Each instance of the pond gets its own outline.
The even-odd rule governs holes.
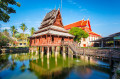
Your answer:
[[[86,58],[80,57],[75,58],[59,56],[58,57],[50,56],[50,57],[48,60],[46,56],[42,57],[39,55],[29,55],[29,53],[21,53],[19,54],[10,54],[0,55],[0,79],[111,79],[112,77],[112,73],[108,63],[101,60],[96,59],[92,58],[89,59],[91,60],[86,60],[87,56]]]

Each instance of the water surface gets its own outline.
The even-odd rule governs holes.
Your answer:
[[[12,54],[0,55],[0,79],[111,79],[112,73],[108,63],[101,61],[103,60],[99,60],[91,58],[88,61],[87,57],[76,58],[64,57],[60,56],[58,57],[54,57],[50,56],[49,60],[45,55],[42,59],[40,56],[41,55],[30,55],[27,53],[22,53],[20,54]]]

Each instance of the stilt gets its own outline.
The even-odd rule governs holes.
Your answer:
[[[55,47],[53,45],[52,47],[52,57],[54,57],[55,51]]]
[[[49,58],[49,47],[47,47],[47,58]]]
[[[66,59],[65,47],[64,45],[63,48],[63,58]]]
[[[44,53],[44,47],[42,47],[41,57],[43,57]]]
[[[38,51],[36,49],[36,55],[38,55]]]

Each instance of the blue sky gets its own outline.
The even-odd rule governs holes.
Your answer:
[[[82,20],[84,17],[84,20],[87,20],[89,18],[93,32],[95,32],[102,35],[104,37],[109,35],[113,33],[120,32],[120,0],[62,0],[62,8],[61,12],[63,21],[64,26],[65,25],[78,21]],[[16,11],[16,13],[14,14],[10,14],[11,17],[9,22],[5,23],[4,24],[1,20],[0,23],[2,26],[1,30],[2,29],[6,29],[5,28],[9,29],[11,27],[9,26],[15,25],[20,33],[21,32],[22,32],[19,27],[21,23],[25,23],[27,25],[28,29],[26,32],[26,33],[30,33],[29,30],[31,27],[35,27],[36,30],[38,30],[38,28],[43,19],[46,14],[46,13],[50,11],[56,7],[56,9],[59,8],[60,4],[61,4],[61,0],[17,0],[20,4],[21,2],[21,7],[13,6]]]

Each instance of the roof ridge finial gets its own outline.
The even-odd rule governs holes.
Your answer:
[[[56,9],[56,4],[54,9],[55,11]]]
[[[85,15],[82,20],[84,21]]]
[[[90,18],[86,19],[89,20],[89,19]]]

